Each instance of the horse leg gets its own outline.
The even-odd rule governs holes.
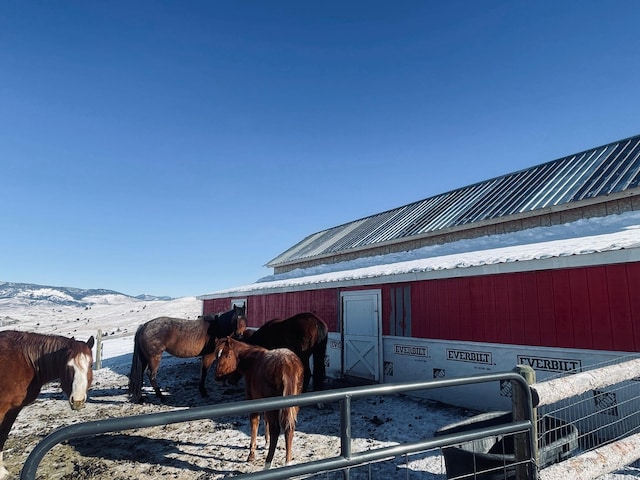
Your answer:
[[[144,374],[148,366],[148,362],[145,357],[140,356],[140,364],[136,367],[139,367],[139,371],[134,371],[131,373],[137,377],[129,377],[133,378],[131,391],[132,395],[132,401],[135,403],[143,403],[142,393],[142,389],[144,384]]]
[[[209,396],[205,384],[207,374],[208,370],[211,366],[215,359],[214,353],[203,355],[201,365],[201,373],[199,385],[199,390],[202,398],[208,398]]]
[[[4,445],[8,437],[9,432],[19,413],[22,408],[15,408],[9,410],[5,412],[0,423],[0,480],[1,480],[7,477],[9,473],[4,464],[3,459],[3,451]]]
[[[319,391],[324,390],[324,383],[326,376],[325,358],[326,354],[327,338],[326,338],[316,346],[313,351],[313,361],[314,365],[313,372],[313,391]]]
[[[270,440],[269,424],[269,420],[267,416],[265,414],[264,416],[264,420],[265,440],[265,448],[268,447]]]
[[[251,436],[250,443],[250,451],[248,456],[247,461],[251,462],[255,460],[255,454],[257,446],[257,434],[260,421],[260,413],[250,413]]]
[[[286,466],[290,463],[292,459],[292,449],[294,434],[294,429],[295,425],[290,425],[286,424],[284,430],[285,443],[286,457]]]
[[[165,399],[164,396],[157,381],[157,374],[159,367],[161,358],[161,354],[156,356],[150,356],[148,362],[148,376],[151,384],[155,391],[156,395],[163,403]]]
[[[280,432],[279,411],[271,411],[265,412],[266,421],[267,427],[269,431],[269,448],[264,468],[265,470],[271,468],[272,462],[274,457],[278,439]]]
[[[309,361],[310,357],[308,356],[307,355],[306,359],[301,359],[304,366],[303,392],[307,392],[310,381],[311,375],[311,370],[309,365]]]

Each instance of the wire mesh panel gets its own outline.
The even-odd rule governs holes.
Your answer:
[[[565,422],[574,425],[577,429],[577,448],[574,454],[587,452],[640,432],[640,377],[634,377],[637,373],[630,372],[630,379],[618,382],[612,385],[600,387],[592,384],[591,389],[582,394],[563,399],[549,405],[545,405],[538,408],[539,425],[548,416],[561,419]],[[600,369],[609,366],[622,364],[626,361],[637,357],[624,357],[608,362],[591,366],[590,370]],[[554,429],[545,431],[538,427],[539,443],[542,439],[541,435],[554,435]],[[572,373],[555,376],[561,378]]]

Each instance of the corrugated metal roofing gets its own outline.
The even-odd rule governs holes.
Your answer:
[[[529,168],[438,195],[407,205],[312,234],[268,263],[270,267],[316,257],[408,238],[444,229],[536,210],[625,191],[637,187],[640,182],[640,135],[638,135]]]

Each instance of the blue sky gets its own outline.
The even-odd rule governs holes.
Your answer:
[[[640,1],[518,1],[288,2],[138,1],[34,2],[3,2],[0,14],[0,280],[176,296],[198,295],[249,283],[272,272],[263,265],[309,234],[433,195],[640,133],[640,41],[637,34]]]

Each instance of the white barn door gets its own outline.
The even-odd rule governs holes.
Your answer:
[[[367,291],[341,292],[343,345],[343,375],[379,382],[381,378],[382,353],[381,298],[380,290],[365,290]]]

